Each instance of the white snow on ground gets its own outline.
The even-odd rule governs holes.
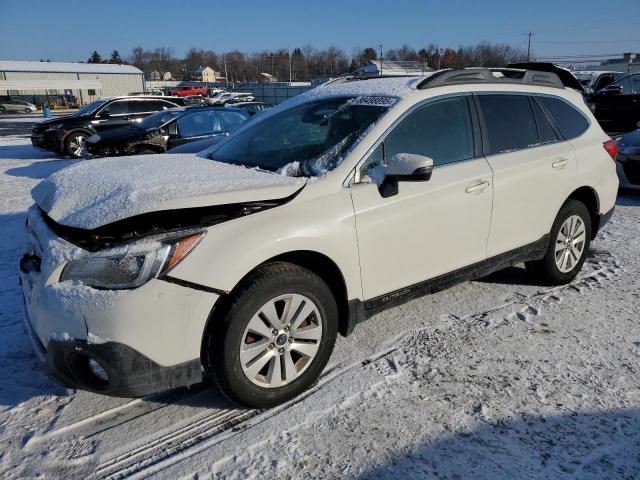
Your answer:
[[[33,150],[26,139],[0,137],[0,246],[0,428],[0,478],[126,478],[201,479],[336,478],[387,479],[421,478],[474,479],[634,479],[640,471],[640,257],[640,194],[626,193],[619,198],[614,218],[598,236],[582,273],[571,285],[547,289],[530,283],[522,268],[514,268],[409,303],[383,313],[357,327],[352,337],[339,339],[330,364],[316,386],[296,400],[264,412],[234,408],[214,390],[201,385],[136,400],[116,399],[57,387],[41,373],[23,329],[17,262],[24,248],[23,225],[30,200],[30,190],[40,179],[73,163]]]

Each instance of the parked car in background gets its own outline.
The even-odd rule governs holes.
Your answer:
[[[247,102],[254,101],[255,99],[254,94],[247,92],[222,92],[215,96],[208,99],[208,103],[211,105],[224,105],[228,103]]]
[[[241,108],[245,110],[252,116],[258,113],[273,107],[273,105],[267,103],[261,102],[238,102],[236,103],[227,103],[226,106],[234,107],[237,108]]]
[[[17,113],[15,112],[24,113],[33,113],[37,111],[37,107],[33,104],[25,101],[17,100],[11,100],[7,101],[0,101],[0,113]]]
[[[249,118],[248,113],[243,110],[214,107],[182,107],[159,112],[148,116],[140,122],[124,127],[94,134],[85,141],[85,158],[100,156],[113,156],[162,153],[173,147],[215,136],[225,135]]]
[[[331,356],[338,332],[346,336],[360,323],[382,311],[446,287],[524,262],[537,283],[559,285],[573,281],[587,258],[591,241],[613,213],[618,188],[613,141],[603,132],[578,92],[564,86],[555,74],[520,70],[479,68],[437,72],[425,77],[374,78],[320,87],[250,121],[217,146],[210,157],[151,155],[124,162],[116,158],[75,165],[52,174],[31,191],[37,204],[27,213],[27,250],[20,263],[20,278],[27,311],[26,325],[35,350],[51,376],[67,387],[120,396],[139,396],[212,378],[229,398],[253,408],[271,407],[296,397],[316,382]]]
[[[203,105],[207,105],[206,98],[199,95],[188,95],[190,96],[181,97],[184,101],[184,105],[186,106]]]
[[[617,140],[617,171],[621,188],[640,189],[640,121],[635,131],[625,134]]]
[[[587,99],[589,99],[593,93],[605,87],[626,75],[625,73],[612,71],[573,71],[574,76],[580,81],[584,88]]]
[[[610,134],[625,133],[635,130],[640,119],[640,74],[631,74],[623,77],[617,80],[605,87],[596,91],[590,98],[589,105],[595,117],[602,126],[605,131]]]
[[[174,96],[178,96],[182,97],[196,95],[207,96],[208,94],[207,88],[205,86],[201,86],[183,85],[184,86],[179,86],[169,89],[169,95]]]
[[[209,150],[213,147],[219,144],[223,141],[229,137],[223,135],[219,135],[200,140],[187,143],[174,147],[167,151],[167,154],[174,154],[197,153]]]
[[[84,145],[87,138],[96,133],[133,124],[156,112],[177,107],[177,102],[170,101],[160,97],[141,96],[137,97],[126,96],[124,97],[107,97],[99,99],[86,105],[73,114],[54,118],[37,123],[32,127],[31,140],[33,145],[37,148],[67,155],[73,158],[81,158]]]

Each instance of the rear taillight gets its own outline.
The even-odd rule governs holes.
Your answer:
[[[618,151],[618,141],[614,139],[611,139],[603,143],[604,148],[611,157],[614,162],[615,162],[617,157]]]

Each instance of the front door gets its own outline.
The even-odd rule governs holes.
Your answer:
[[[403,118],[369,156],[361,167],[356,182],[351,187],[352,200],[354,205],[364,299],[370,300],[405,288],[485,259],[492,200],[492,174],[486,160],[478,155],[474,139],[474,123],[467,96],[454,96],[425,103]],[[413,153],[433,158],[434,166],[430,180],[423,182],[400,182],[398,194],[387,198],[381,196],[376,181],[385,164],[398,153]]]

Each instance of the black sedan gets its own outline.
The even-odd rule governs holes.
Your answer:
[[[86,140],[84,158],[159,153],[163,153],[172,148],[192,142],[223,136],[248,119],[249,115],[244,109],[205,107],[186,107],[167,110],[147,117],[138,123],[125,127],[93,135]]]
[[[640,189],[640,122],[638,122],[638,129],[621,137],[617,142],[618,152],[616,159],[617,170],[621,188],[625,188]]]

